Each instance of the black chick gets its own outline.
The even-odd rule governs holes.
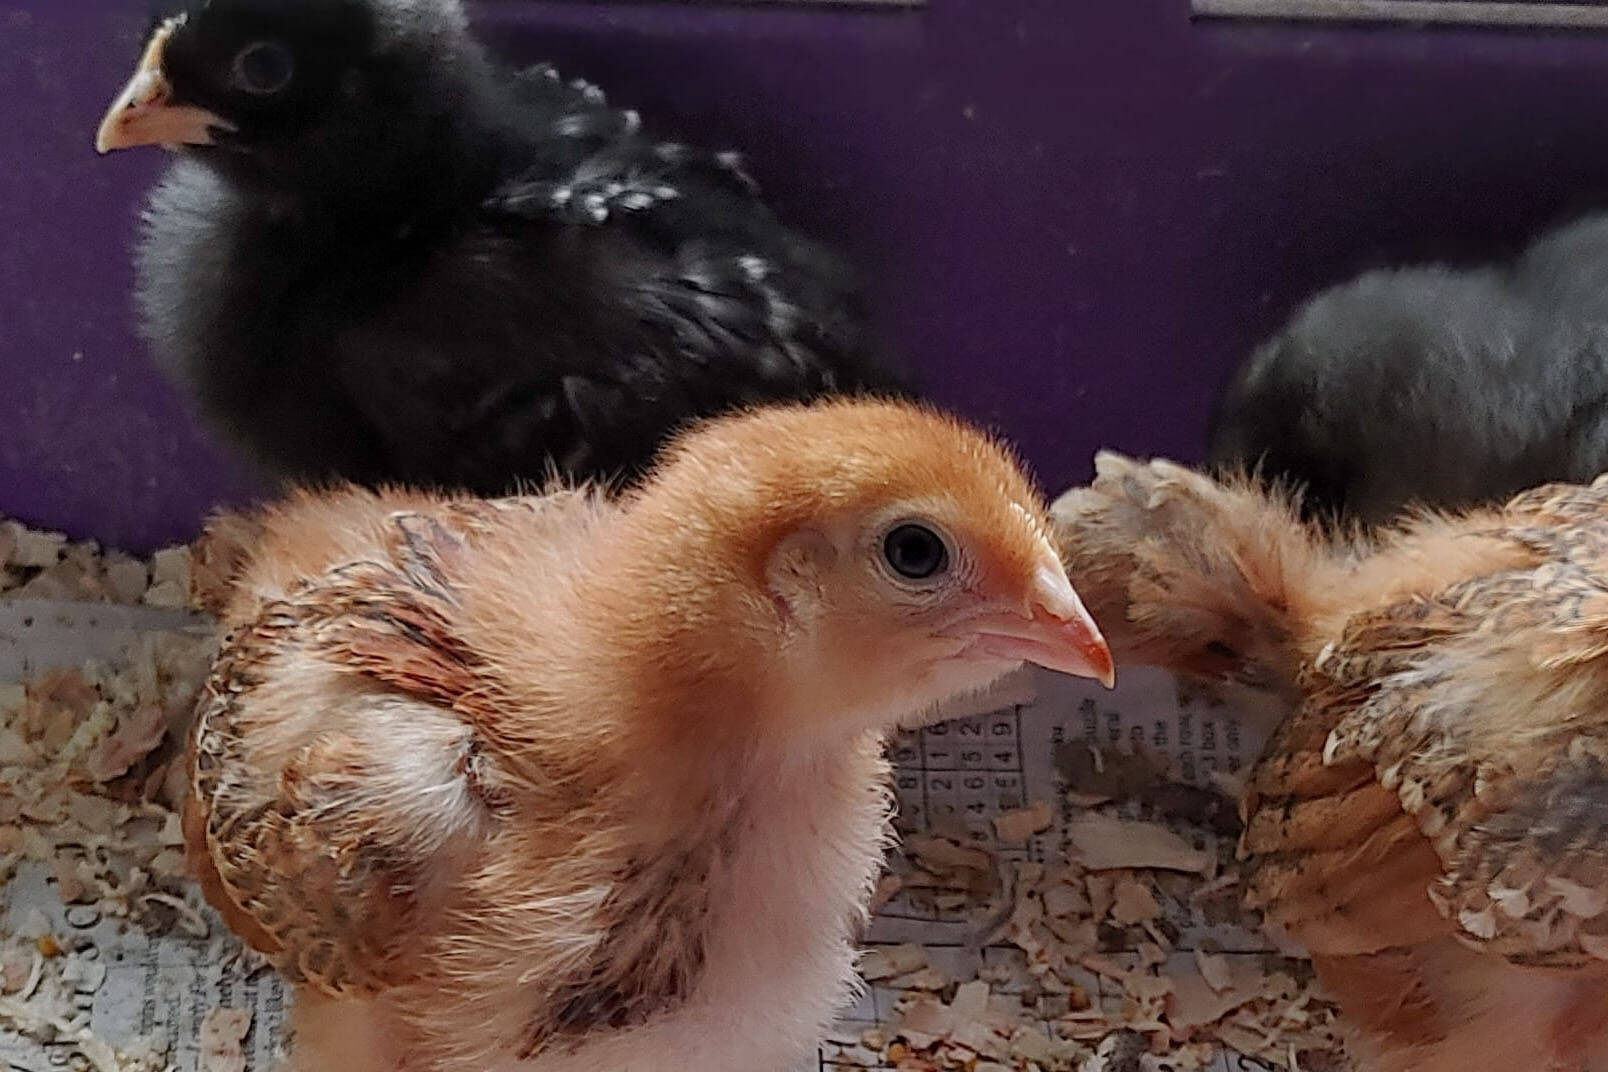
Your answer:
[[[281,478],[443,486],[492,495],[553,474],[598,479],[638,474],[677,425],[738,406],[845,392],[905,393],[876,359],[860,285],[839,258],[783,226],[759,198],[736,157],[649,138],[632,111],[611,109],[595,86],[564,82],[548,67],[515,73],[495,66],[474,39],[458,0],[195,0],[155,25],[139,69],[100,127],[99,151],[161,143],[180,154],[150,199],[136,265],[144,330],[162,367],[190,390],[214,424]]]
[[[1447,510],[1504,500],[1520,490],[1548,482],[1588,483],[1608,467],[1608,215],[1593,215],[1541,236],[1514,263],[1461,270],[1438,266],[1370,272],[1315,297],[1241,368],[1220,405],[1212,435],[1209,460],[1218,467],[1261,465],[1263,475],[1305,487],[1310,512],[1370,525],[1386,522],[1414,504]]]

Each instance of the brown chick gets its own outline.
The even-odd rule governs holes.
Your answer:
[[[1094,486],[1069,492],[1052,509],[1065,558],[1119,657],[1284,690],[1293,705],[1249,779],[1241,846],[1249,904],[1306,947],[1355,1029],[1357,1054],[1371,1072],[1575,1072],[1608,1069],[1608,595],[1608,484],[1538,488],[1497,509],[1416,520],[1367,543],[1334,539],[1299,522],[1291,504],[1238,483],[1217,483],[1166,462],[1144,464],[1104,454]]]
[[[950,418],[901,404],[857,402],[768,410],[712,423],[681,438],[642,489],[616,502],[575,491],[489,503],[441,500],[406,506],[362,492],[304,496],[243,524],[261,536],[240,564],[234,629],[200,705],[187,832],[193,863],[218,911],[297,985],[294,1068],[303,1072],[792,1072],[854,986],[854,944],[890,832],[884,733],[927,717],[941,700],[984,687],[1025,661],[1110,681],[1109,653],[1054,553],[1043,504],[1008,453]]]

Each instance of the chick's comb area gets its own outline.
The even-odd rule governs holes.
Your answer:
[[[823,508],[854,509],[881,500],[907,499],[917,502],[940,493],[951,497],[986,529],[1001,534],[1014,533],[1049,541],[1047,505],[1011,445],[956,416],[925,405],[889,400],[855,398],[759,409],[707,422],[682,434],[666,451],[654,474],[663,484],[716,484],[739,470],[751,475],[743,490],[797,495],[799,501]]]

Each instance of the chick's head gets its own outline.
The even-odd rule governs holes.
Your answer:
[[[459,0],[191,0],[154,24],[136,71],[107,111],[96,137],[99,152],[150,145],[193,152],[229,175],[274,188],[338,183],[339,175],[406,161],[411,143],[442,137],[431,116],[449,114],[453,89],[447,76],[459,56],[473,52]]]
[[[637,506],[655,510],[698,549],[691,557],[724,560],[699,567],[699,576],[722,571],[752,595],[748,637],[760,634],[774,704],[804,716],[833,714],[865,726],[918,719],[944,698],[979,690],[1026,662],[1111,683],[1112,661],[1099,629],[1083,607],[1051,543],[1044,503],[1012,455],[992,439],[949,417],[902,403],[838,401],[765,410],[708,425],[675,445]]]

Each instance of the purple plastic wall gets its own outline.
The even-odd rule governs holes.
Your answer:
[[[1608,199],[1607,37],[1190,23],[1185,0],[939,0],[917,12],[719,7],[676,3],[633,6],[492,0],[476,7],[485,34],[512,60],[555,59],[663,127],[747,150],[758,176],[787,215],[843,245],[873,271],[888,331],[940,400],[1009,433],[1053,489],[1084,476],[1097,445],[1197,458],[1212,398],[1235,361],[1308,291],[1383,258],[1500,252],[1563,213]],[[127,251],[139,200],[163,161],[153,152],[95,158],[91,130],[137,54],[145,4],[124,0],[0,0],[0,512],[138,549],[191,534],[209,505],[249,495],[251,486],[206,440],[132,338]]]

